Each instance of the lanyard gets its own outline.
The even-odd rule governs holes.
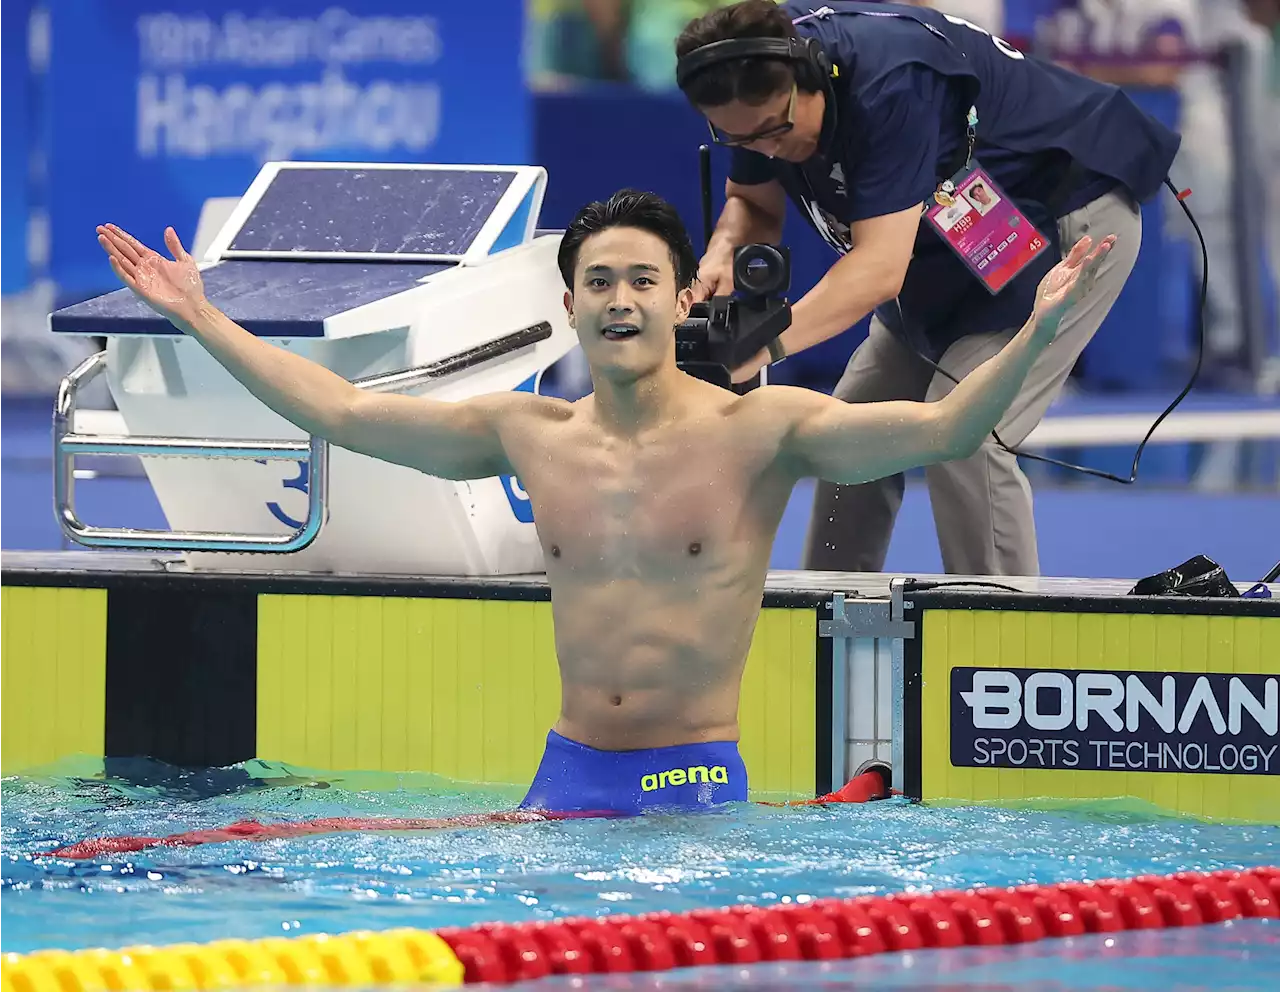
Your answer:
[[[967,150],[965,162],[966,169],[971,165],[976,141],[976,128],[978,121],[976,106],[971,106],[966,116],[966,128]]]

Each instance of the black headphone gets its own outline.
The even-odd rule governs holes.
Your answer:
[[[774,58],[794,63],[796,82],[807,89],[819,90],[826,88],[833,73],[832,63],[816,38],[785,37],[764,37],[720,40],[697,48],[678,59],[676,73],[678,86],[682,89],[693,76],[716,64],[744,58]]]

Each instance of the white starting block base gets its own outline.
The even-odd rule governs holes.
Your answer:
[[[255,333],[352,381],[446,361],[538,324],[550,326],[540,341],[480,358],[443,377],[424,379],[396,391],[450,402],[502,390],[534,390],[543,372],[578,344],[563,306],[564,285],[556,264],[559,236],[533,236],[545,175],[540,169],[507,169],[515,178],[469,242],[455,237],[456,264],[422,264],[445,260],[438,251],[426,260],[420,246],[411,261],[432,271],[395,292],[350,306],[343,288],[351,273],[380,260],[363,251],[353,260],[336,251],[300,263],[298,253],[254,251],[251,262],[236,261],[236,230],[253,228],[253,204],[241,202],[215,238],[203,265],[207,289],[215,265],[301,266],[308,285],[333,281],[332,311],[319,319],[307,316],[275,334],[265,316]],[[543,564],[530,506],[517,480],[494,478],[458,484],[330,446],[326,524],[312,545],[290,554],[189,551],[191,566],[241,570],[485,576],[542,572]],[[145,321],[126,290],[52,315],[51,326],[56,333],[107,334],[107,382],[129,436],[305,441],[306,435],[260,403],[195,341]],[[285,536],[298,528],[307,513],[306,469],[302,462],[196,457],[142,456],[142,463],[173,531]],[[439,196],[448,196],[454,169],[403,166],[404,171],[436,170]],[[372,278],[405,266],[402,256],[390,254]],[[239,294],[237,306],[249,310],[266,287]],[[260,196],[269,184],[259,177],[249,193]],[[466,221],[478,227],[475,212]]]

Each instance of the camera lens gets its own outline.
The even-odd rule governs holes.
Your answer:
[[[755,244],[742,247],[736,250],[733,271],[735,288],[740,292],[756,296],[779,296],[786,292],[790,279],[789,266],[781,253],[773,246],[765,244]]]

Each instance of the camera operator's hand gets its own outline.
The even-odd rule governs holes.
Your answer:
[[[694,295],[694,302],[704,302],[715,296],[730,296],[734,290],[733,267],[733,249],[723,250],[713,248],[702,259],[699,265],[697,277],[693,285]]]
[[[755,378],[763,368],[770,364],[770,357],[767,350],[761,350],[747,362],[732,370],[731,375],[733,383],[740,384]]]

